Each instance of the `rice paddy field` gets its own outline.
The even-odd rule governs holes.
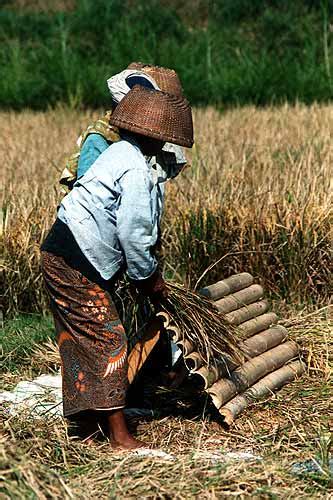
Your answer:
[[[329,302],[332,291],[332,167],[333,159],[332,136],[333,105],[265,107],[247,107],[221,112],[213,108],[195,109],[195,147],[188,154],[190,168],[168,186],[163,231],[163,265],[165,277],[195,289],[237,272],[249,271],[264,286],[272,305],[293,338],[300,343],[307,366],[306,374],[271,397],[248,408],[230,430],[219,426],[209,411],[209,401],[193,398],[188,384],[176,392],[159,388],[156,395],[156,417],[133,422],[139,437],[150,442],[171,455],[172,459],[124,454],[112,451],[106,442],[88,448],[71,437],[64,422],[56,419],[34,420],[28,414],[9,418],[5,412],[1,448],[1,489],[5,498],[230,498],[331,498],[333,487],[329,464],[332,440],[332,307]],[[60,107],[46,112],[0,112],[2,201],[1,230],[3,251],[4,319],[2,334],[3,365],[2,387],[8,391],[20,381],[58,369],[58,360],[53,347],[53,333],[39,267],[39,246],[52,222],[61,196],[58,181],[64,156],[72,151],[78,135],[102,111],[80,111]],[[246,454],[235,457],[234,452]]]

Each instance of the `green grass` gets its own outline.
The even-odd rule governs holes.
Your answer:
[[[35,314],[30,315],[20,315],[12,319],[5,321],[4,326],[0,333],[0,342],[2,349],[3,361],[1,365],[1,370],[4,374],[5,372],[18,373],[31,365],[31,353],[36,347],[54,336],[53,322],[51,317],[45,317]]]
[[[77,0],[73,11],[42,12],[16,9],[14,0],[7,0],[0,12],[0,106],[7,108],[21,109],[27,107],[43,110],[61,101],[71,106],[109,106],[109,98],[105,82],[110,75],[121,70],[134,60],[171,67],[179,71],[186,95],[193,104],[219,103],[223,106],[253,103],[260,105],[300,100],[306,102],[330,100],[333,95],[332,70],[332,9],[329,3],[300,0],[292,2],[272,0],[268,1],[222,0],[211,2],[197,0],[195,7],[190,1],[174,0],[170,3],[154,0],[135,2],[115,0]]]

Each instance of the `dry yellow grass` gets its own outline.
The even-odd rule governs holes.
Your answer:
[[[257,275],[271,292],[288,300],[326,303],[329,292],[330,268],[330,251],[332,232],[332,153],[330,128],[333,117],[333,106],[291,107],[287,105],[279,109],[270,108],[259,110],[250,107],[219,114],[215,109],[195,110],[195,126],[196,144],[189,156],[193,167],[168,186],[164,231],[165,243],[165,268],[168,275],[193,285],[207,266],[222,257],[222,262],[207,275],[207,282],[236,271],[246,270]],[[45,308],[39,271],[39,245],[55,217],[59,193],[57,182],[64,153],[72,151],[78,134],[99,113],[71,111],[60,108],[46,113],[28,111],[20,113],[4,112],[0,113],[0,133],[5,145],[0,151],[1,177],[4,181],[3,216],[5,259],[6,310],[39,310]]]
[[[237,213],[248,223],[261,220],[270,225],[279,224],[279,219],[289,215],[283,222],[288,225],[293,214],[297,213],[303,224],[318,219],[322,219],[324,212],[328,217],[332,215],[333,181],[331,173],[332,158],[331,127],[333,116],[333,107],[313,106],[309,108],[301,106],[295,108],[287,106],[277,109],[271,108],[260,110],[249,108],[231,111],[222,116],[214,109],[209,109],[202,113],[197,113],[195,129],[197,142],[194,151],[195,172],[191,177],[191,188],[184,190],[184,205],[190,200],[200,206],[213,209],[223,204]]]
[[[325,300],[329,291],[330,271],[329,267],[332,236],[332,220],[333,178],[331,174],[332,150],[330,128],[333,116],[333,107],[313,106],[309,108],[303,106],[291,107],[287,105],[281,108],[256,109],[246,108],[230,111],[221,116],[214,108],[197,112],[195,126],[196,142],[192,157],[192,169],[170,187],[167,214],[171,236],[171,245],[177,247],[178,253],[183,259],[179,266],[182,274],[194,284],[198,274],[213,261],[225,255],[223,261],[214,274],[210,274],[208,281],[233,271],[248,270],[263,280],[266,287],[282,297],[305,302],[320,298]],[[174,237],[174,227],[178,223],[178,237]]]

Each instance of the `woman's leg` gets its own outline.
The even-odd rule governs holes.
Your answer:
[[[62,363],[63,393],[64,413],[66,417],[90,410],[96,415],[96,420],[104,414],[107,418],[110,439],[118,446],[133,448],[143,444],[131,436],[127,428],[122,409],[125,407],[126,393],[128,384],[127,375],[127,341],[124,329],[110,295],[98,285],[85,277],[78,271],[73,269],[60,257],[43,252],[42,269],[47,288],[51,298],[51,306],[56,322],[57,337]]]
[[[145,446],[145,443],[133,437],[128,430],[123,410],[119,409],[120,410],[114,410],[107,413],[107,417],[109,432],[109,436],[112,446],[125,449],[134,449]]]

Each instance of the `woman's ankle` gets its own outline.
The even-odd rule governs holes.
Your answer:
[[[123,410],[119,409],[120,410],[114,410],[109,412],[108,417],[109,436],[112,445],[116,448],[133,449],[145,446],[143,442],[135,438],[128,430]]]

